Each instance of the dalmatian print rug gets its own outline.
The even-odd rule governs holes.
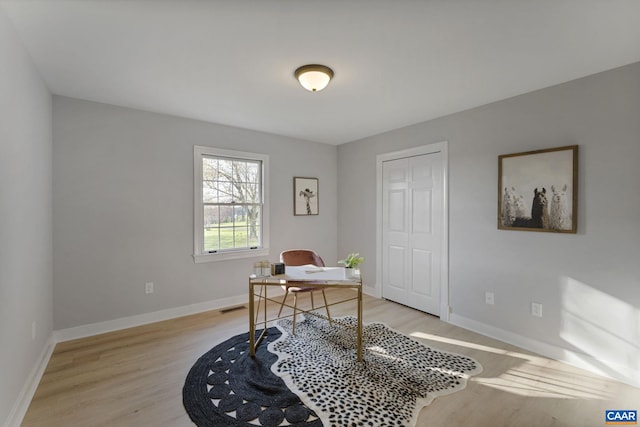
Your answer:
[[[249,357],[248,333],[237,335],[217,345],[198,359],[187,376],[183,390],[183,404],[191,420],[199,427],[281,427],[414,426],[420,409],[436,397],[463,389],[469,376],[482,372],[482,366],[471,358],[430,348],[379,323],[367,324],[363,328],[364,362],[356,362],[356,329],[330,324],[326,319],[309,316],[297,322],[295,336],[291,334],[292,321],[284,319],[268,329],[264,340],[257,349],[255,358]],[[356,318],[346,317],[337,320],[355,327]]]
[[[468,378],[481,372],[482,368],[478,362],[466,356],[436,350],[397,332],[380,323],[374,323],[363,326],[363,363],[356,362],[356,318],[346,317],[339,320],[355,328],[347,328],[330,324],[327,320],[310,315],[305,320],[296,324],[296,336],[291,334],[292,321],[287,319],[279,321],[276,326],[282,331],[281,337],[267,346],[269,351],[278,355],[278,360],[271,368],[302,401],[306,406],[312,409],[326,427],[361,426],[415,426],[420,410],[435,398],[464,389]]]

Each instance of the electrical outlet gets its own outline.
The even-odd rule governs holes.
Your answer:
[[[493,305],[495,301],[494,298],[494,293],[490,292],[485,292],[485,303],[489,305]]]
[[[531,302],[531,315],[535,317],[542,317],[542,304],[540,303]]]
[[[152,282],[147,282],[145,285],[145,294],[152,294],[154,291],[154,283]]]

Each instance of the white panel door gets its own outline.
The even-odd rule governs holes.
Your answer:
[[[443,189],[441,152],[385,161],[382,165],[382,297],[436,315],[440,313],[441,259],[443,232]]]

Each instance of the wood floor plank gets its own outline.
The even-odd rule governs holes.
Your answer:
[[[23,422],[23,427],[70,426],[92,427],[97,426],[193,426],[182,405],[182,388],[188,371],[198,358],[218,343],[248,330],[248,308],[226,312],[213,311],[57,344]],[[640,404],[640,390],[636,388],[590,373],[446,323],[434,317],[388,301],[364,296],[364,322],[379,321],[432,347],[473,357],[483,365],[483,372],[470,380],[466,389],[448,396],[440,397],[420,412],[418,427],[462,426],[467,427],[500,427],[603,426],[605,409],[637,409]],[[355,311],[355,303],[332,306],[332,316],[352,315]],[[332,302],[342,297],[349,290],[332,290],[327,294]],[[277,312],[277,307],[270,307],[270,312]]]

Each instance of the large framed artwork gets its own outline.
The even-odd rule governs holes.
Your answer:
[[[294,182],[293,186],[294,194],[294,215],[319,215],[319,182],[318,178],[298,177],[294,177]]]
[[[578,145],[501,155],[498,159],[498,228],[505,230],[539,231],[546,232],[577,233],[578,155]]]

